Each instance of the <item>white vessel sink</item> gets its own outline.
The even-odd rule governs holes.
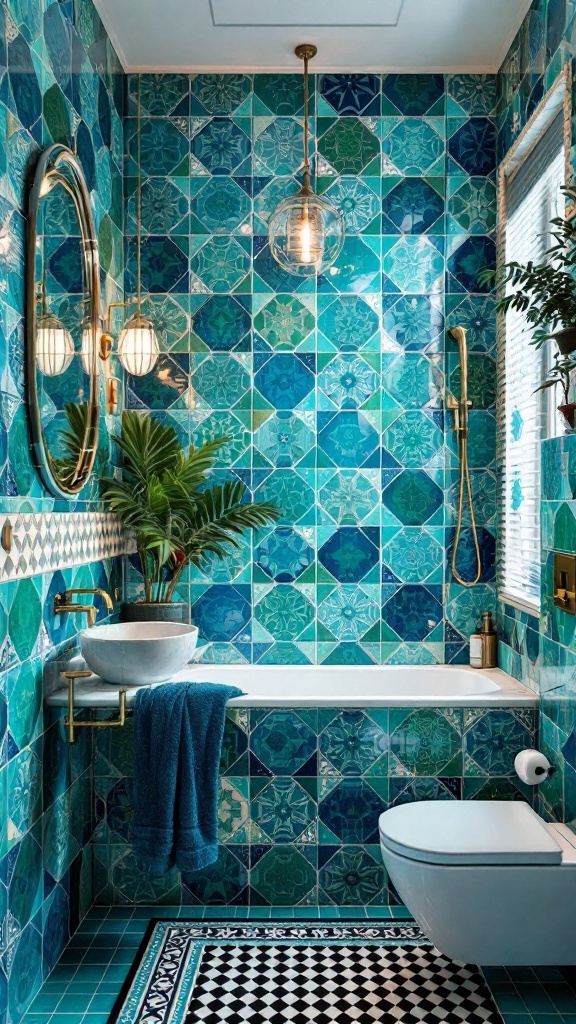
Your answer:
[[[147,685],[167,681],[190,661],[197,643],[198,629],[194,626],[170,622],[132,622],[94,626],[80,631],[81,652],[89,668],[106,682],[129,686]]]

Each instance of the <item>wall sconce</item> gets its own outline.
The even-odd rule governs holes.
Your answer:
[[[134,314],[126,321],[119,335],[117,353],[120,363],[127,372],[134,376],[142,376],[151,372],[156,364],[159,353],[159,346],[153,325],[149,320],[142,316],[139,296],[136,300],[137,308]],[[124,307],[128,304],[124,302],[115,302],[108,305],[106,319],[106,330],[100,335],[99,346],[100,358],[105,361],[109,358],[114,346],[114,336],[110,333],[111,325],[111,312],[113,307]]]

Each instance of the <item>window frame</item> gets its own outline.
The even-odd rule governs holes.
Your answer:
[[[500,164],[498,171],[497,189],[498,197],[497,252],[497,265],[502,266],[506,259],[506,207],[508,182],[531,153],[561,111],[563,112],[564,180],[567,184],[573,179],[570,158],[572,139],[571,123],[572,115],[572,103],[571,99],[572,77],[568,63],[541,101],[528,122]],[[506,455],[506,386],[498,389],[496,413],[497,423],[497,464],[500,487],[498,499],[498,521],[497,594],[499,601],[534,616],[540,616],[541,601],[506,590],[504,574],[504,525],[506,512],[504,505],[503,471]],[[499,313],[497,320],[497,379],[505,382],[506,350],[506,316]],[[556,434],[550,428],[556,425],[552,396],[549,391],[544,393],[546,427],[541,441]]]

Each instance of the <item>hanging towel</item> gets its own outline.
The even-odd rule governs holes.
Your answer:
[[[151,688],[143,687],[137,692],[134,709],[135,756],[132,838],[132,846],[139,865],[150,874],[157,877],[166,874],[174,865],[184,872],[199,870],[216,861],[218,856],[218,817],[219,767],[225,720],[225,708],[228,700],[242,695],[242,691],[233,686],[210,683],[170,683]]]

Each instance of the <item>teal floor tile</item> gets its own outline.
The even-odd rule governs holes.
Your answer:
[[[561,1018],[556,1013],[546,1014],[540,1014],[536,1013],[531,1015],[533,1020],[534,1024],[559,1024]]]
[[[150,907],[126,908],[96,908],[65,952],[20,1024],[107,1024],[109,1013],[117,998],[151,918],[174,917],[183,920],[334,920],[372,920],[409,919],[405,907],[251,907],[233,908],[233,914],[226,908],[181,907],[177,908]],[[576,1024],[576,996],[558,968],[493,968],[484,969],[484,976],[505,1024]]]
[[[545,984],[546,993],[549,997],[557,1010],[561,1012],[576,1013],[576,997],[571,989],[567,984],[557,983]]]
[[[517,984],[517,990],[527,1010],[532,1014],[536,1013],[545,1014],[554,1014],[555,1010],[554,1005],[542,986],[538,984]]]

